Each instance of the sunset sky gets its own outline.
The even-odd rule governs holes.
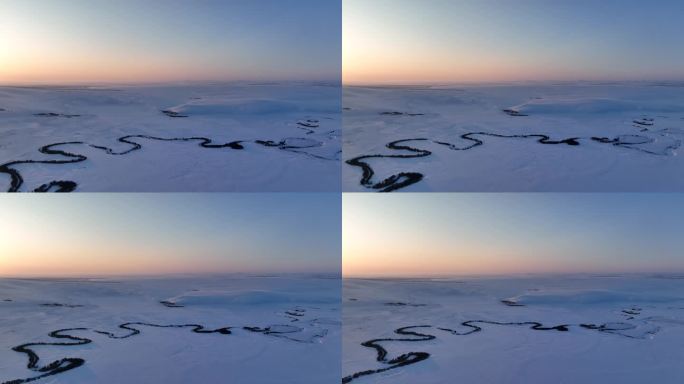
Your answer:
[[[0,276],[73,276],[251,272],[260,273],[320,272],[340,274],[341,221],[340,196],[333,194],[191,194],[83,194],[64,196],[0,196]]]
[[[653,2],[638,0],[394,0],[344,0],[343,17],[344,82],[350,84],[385,83],[473,82],[567,80],[684,80],[684,2],[677,0],[660,0]]]
[[[345,277],[393,277],[475,275],[493,275],[529,273],[684,272],[684,236],[684,195],[674,194],[430,194],[345,194],[343,201],[343,273]]]
[[[1,0],[0,5],[0,84],[31,83],[146,82],[224,80],[339,80],[341,69],[341,4],[339,0],[191,0]]]

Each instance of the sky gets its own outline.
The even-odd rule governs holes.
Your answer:
[[[323,273],[339,275],[341,267],[341,196],[334,194],[200,194],[90,194],[42,196],[0,196],[0,276],[63,277],[223,273]]]
[[[143,83],[173,81],[290,80],[341,81],[341,0],[115,0],[1,0],[0,5],[0,84],[29,83]]]
[[[651,2],[639,0],[343,0],[343,54],[344,82],[348,84],[397,84],[519,81],[576,80],[684,80],[684,6],[682,0],[660,0]]]
[[[348,277],[406,277],[570,273],[635,273],[684,272],[684,194],[504,194],[469,194],[465,193],[435,194],[404,193],[387,195],[367,194],[345,194],[343,198],[343,276]]]

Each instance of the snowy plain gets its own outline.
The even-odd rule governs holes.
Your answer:
[[[344,88],[343,187],[344,191],[563,191],[684,191],[684,161],[681,146],[684,135],[684,84],[680,83],[529,83],[498,85],[438,86],[382,86],[372,87],[350,86]]]
[[[35,383],[225,383],[331,383],[340,381],[341,340],[341,286],[339,277],[298,275],[266,276],[229,275],[212,277],[183,277],[107,279],[0,279],[0,383],[21,383],[46,374]],[[32,369],[27,368],[31,351],[38,357]]]
[[[341,167],[341,89],[339,85],[322,83],[219,83],[215,84],[179,84],[136,86],[66,86],[0,87],[0,191],[116,191],[135,192],[204,191],[339,191]]]
[[[427,279],[345,279],[343,294],[343,382],[364,383],[424,383],[428,384],[465,383],[649,383],[680,384],[684,371],[684,276],[650,275],[612,275],[598,276],[578,275],[573,276],[539,276]]]

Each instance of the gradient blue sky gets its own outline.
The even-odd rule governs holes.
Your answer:
[[[604,80],[684,80],[684,2],[679,0],[427,0],[344,0],[344,78],[347,83],[400,83],[444,81]]]
[[[455,193],[451,194],[395,194],[391,195],[345,194],[343,201],[344,230],[343,271],[345,276],[404,276],[530,273],[684,272],[684,194],[475,194]]]
[[[0,276],[50,276],[242,272],[341,273],[341,196],[333,194],[194,194],[83,194],[67,196],[0,196]]]
[[[341,75],[341,0],[115,0],[1,0],[0,5],[0,83],[25,82],[143,82],[200,80],[339,80]]]

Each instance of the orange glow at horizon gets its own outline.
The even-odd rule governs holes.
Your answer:
[[[413,24],[392,13],[394,24],[376,23],[376,19],[367,13],[359,1],[345,6],[344,16],[343,61],[343,83],[350,85],[377,84],[404,84],[454,82],[506,81],[517,79],[523,80],[542,77],[553,78],[561,75],[571,75],[569,68],[548,67],[541,63],[534,63],[522,57],[513,56],[507,48],[495,51],[473,45],[464,41],[454,41],[434,36],[427,35],[422,30],[411,30]],[[398,10],[393,10],[398,14],[403,14]]]
[[[646,210],[652,199],[619,195],[620,202],[611,201],[612,206],[606,208],[604,195],[525,194],[409,193],[382,195],[361,193],[343,195],[343,277],[438,277],[484,275],[603,273],[638,273],[682,270],[680,237],[672,235],[680,219],[676,213],[649,213],[650,218],[640,211],[624,210],[628,206]],[[645,242],[641,236],[644,227],[639,220],[648,221],[658,228],[658,235]]]
[[[339,273],[339,228],[340,222],[339,197],[326,194],[312,194],[306,197],[287,194],[225,194],[197,193],[185,194],[163,193],[155,194],[89,193],[91,194],[36,196],[11,194],[0,197],[0,211],[3,215],[0,225],[0,277],[86,276],[252,273]],[[303,241],[301,227],[314,227],[305,234],[314,238]]]
[[[160,81],[172,79],[179,73],[194,73],[195,69],[190,64],[177,61],[170,62],[166,57],[152,57],[141,50],[119,51],[110,47],[95,45],[89,46],[68,40],[48,30],[30,29],[23,26],[20,21],[9,18],[2,21],[6,24],[0,27],[0,83],[5,84],[19,83],[84,82],[109,82]]]
[[[435,215],[434,206],[425,206],[423,210],[412,210],[406,207],[398,213],[399,201],[411,201],[404,196],[395,198],[351,195],[344,197],[343,222],[343,277],[404,277],[460,275],[480,275],[552,272],[556,270],[568,270],[573,267],[559,260],[547,260],[543,263],[538,262],[546,255],[559,251],[549,246],[543,246],[528,250],[496,241],[496,229],[491,233],[476,231],[476,225]],[[450,224],[437,228],[423,223],[446,220]],[[434,200],[439,201],[449,197],[443,195],[435,195]],[[506,223],[499,223],[504,231]]]
[[[681,45],[681,5],[674,2],[658,7],[624,6],[618,2],[603,2],[588,13],[584,2],[570,2],[562,4],[534,0],[517,2],[514,7],[505,0],[454,1],[450,0],[344,0],[343,5],[343,83],[350,85],[391,85],[549,81],[607,81],[682,80],[684,55],[674,48]],[[646,15],[660,24],[646,35],[638,25],[627,21]],[[641,47],[648,47],[650,56],[644,54]],[[661,57],[657,62],[648,57]]]
[[[0,85],[31,84],[140,83],[202,81],[299,81],[340,80],[340,29],[331,27],[339,22],[340,10],[322,1],[320,5],[274,4],[267,10],[255,2],[180,2],[168,7],[160,7],[162,2],[126,0],[117,1],[23,0],[2,0],[0,4]],[[303,29],[295,15],[320,19]]]
[[[467,245],[462,248],[437,245],[432,247],[412,246],[403,249],[391,250],[376,243],[364,249],[355,249],[351,247],[345,247],[343,251],[343,277],[401,277],[424,276],[495,275],[537,273],[552,273],[558,271],[572,272],[574,267],[577,272],[583,271],[578,266],[557,261],[549,260],[541,264],[537,264],[539,258],[520,254],[498,252],[494,250],[478,249]]]
[[[158,275],[180,273],[203,273],[236,271],[249,272],[248,263],[239,263],[240,258],[226,258],[199,250],[183,249],[161,246],[159,244],[149,245],[133,242],[128,245],[106,242],[101,239],[86,240],[75,236],[71,239],[63,233],[42,233],[42,240],[39,244],[25,233],[14,232],[10,234],[6,242],[0,245],[0,276],[14,276],[19,277],[38,276],[53,277],[119,275]],[[188,255],[198,256],[199,252],[205,260],[201,263],[191,263]]]
[[[204,263],[200,266],[188,262],[188,258],[163,252],[157,253],[147,253],[143,251],[133,252],[129,250],[123,250],[118,252],[97,250],[87,251],[80,250],[76,253],[69,249],[51,250],[47,252],[31,253],[27,250],[14,252],[9,256],[5,256],[6,252],[2,250],[3,255],[0,259],[0,277],[52,277],[93,276],[148,275],[157,275],[185,273],[194,274],[218,272],[227,273],[232,271],[249,272],[245,267],[233,261],[229,267],[226,262]]]
[[[349,20],[345,33],[343,43],[343,83],[350,85],[377,84],[405,84],[451,82],[475,82],[518,81],[540,79],[550,80],[570,77],[591,78],[589,74],[575,70],[570,65],[560,66],[556,63],[533,62],[523,57],[512,56],[506,48],[498,51],[487,50],[476,47],[464,47],[460,49],[449,42],[429,42],[414,40],[396,40],[391,37],[391,30],[383,31],[377,29],[369,30]]]
[[[0,239],[0,276],[31,277],[67,277],[74,276],[168,274],[177,273],[205,273],[219,270],[226,272],[232,269],[241,270],[245,267],[234,258],[221,257],[214,251],[203,251],[199,240],[180,247],[151,241],[137,236],[132,228],[120,229],[118,233],[106,234],[94,220],[89,226],[90,236],[85,236],[81,233],[84,229],[77,230],[62,226],[67,223],[53,222],[48,223],[45,219],[52,220],[51,216],[37,213],[33,216],[12,215],[11,208],[8,213],[14,220],[4,223],[0,222],[0,231],[3,235]],[[201,265],[189,262],[188,255],[201,256],[206,260]],[[38,234],[40,241],[35,241]]]
[[[77,83],[100,82],[155,82],[181,80],[219,80],[220,68],[212,68],[204,63],[192,63],[188,61],[173,60],[168,57],[154,57],[141,52],[114,52],[97,49],[82,49],[83,47],[73,47],[67,42],[44,43],[39,46],[20,41],[13,41],[7,37],[0,37],[0,84],[25,83]]]

